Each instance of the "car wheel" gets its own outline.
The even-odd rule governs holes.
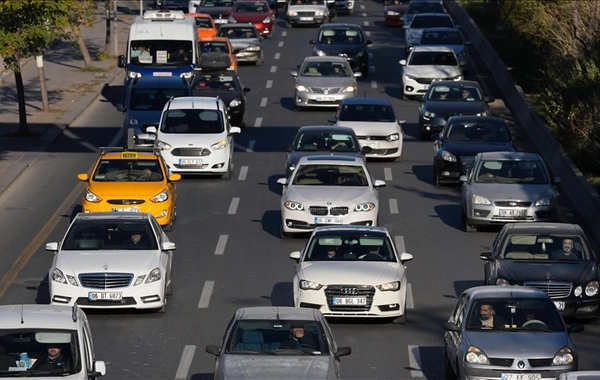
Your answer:
[[[303,111],[303,107],[295,105],[294,106],[294,111],[299,112]]]
[[[448,359],[448,355],[446,349],[445,351],[445,376],[447,380],[457,380],[457,376],[452,367],[450,360]]]
[[[404,306],[404,314],[400,316],[393,319],[392,323],[395,324],[405,324],[407,320],[407,314],[406,301],[405,299]]]
[[[255,62],[255,66],[262,66],[263,64],[263,57],[261,54],[261,57]]]
[[[427,135],[420,130],[419,130],[418,134],[419,140],[423,141],[427,140]]]
[[[167,306],[167,300],[166,296],[167,292],[166,286],[165,288],[164,295],[165,293],[164,300],[164,305],[161,307],[155,310],[157,313],[161,313],[161,314],[166,312]]]
[[[230,156],[228,168],[227,168],[226,172],[221,175],[221,178],[225,180],[229,180],[231,178],[231,174],[233,170],[233,158]]]
[[[433,171],[434,183],[436,187],[440,187],[441,186],[440,182],[440,178],[438,174],[438,171],[435,164],[435,160],[434,159]]]
[[[173,295],[173,285],[172,266],[169,275],[169,284],[166,289],[165,294],[169,296]]]
[[[293,237],[292,234],[288,233],[283,230],[283,220],[280,224],[280,235],[281,239],[289,239]]]
[[[369,74],[369,69],[368,66],[365,70],[361,70],[362,78],[368,78]]]
[[[464,224],[465,232],[469,233],[473,232],[477,232],[477,228],[468,224],[468,221],[464,209],[462,212],[462,220]]]
[[[174,225],[173,220],[174,222],[173,214],[171,214],[171,217],[168,224],[163,227],[163,229],[165,232],[169,232],[173,231]]]
[[[404,99],[409,100],[414,100],[416,96],[414,95],[409,95],[403,94]]]

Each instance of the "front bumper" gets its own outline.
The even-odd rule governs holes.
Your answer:
[[[322,94],[310,92],[304,92],[296,91],[294,99],[295,99],[295,105],[299,107],[338,107],[342,100],[349,98],[352,98],[356,96],[356,91],[352,92],[339,93],[331,94]]]
[[[559,366],[533,367],[527,366],[525,370],[518,369],[517,364],[519,360],[515,359],[512,367],[505,367],[485,365],[477,365],[463,364],[465,379],[468,380],[502,380],[502,373],[521,374],[541,374],[541,380],[556,380],[561,373],[577,370],[577,364]],[[528,362],[525,358],[524,362]]]
[[[371,140],[367,140],[359,139],[360,146],[367,146],[371,148],[371,152],[364,155],[368,158],[397,158],[401,156],[402,152],[403,141],[402,136],[399,140],[395,141],[388,141],[384,139]]]
[[[274,23],[256,23],[254,24],[260,36],[268,35],[272,33],[274,28]]]
[[[400,27],[404,26],[404,15],[388,15],[386,12],[384,15],[384,20],[385,26],[390,26],[388,27],[395,26],[393,27],[397,26]]]
[[[354,206],[350,207],[347,214],[336,216],[326,215],[317,217],[306,210],[298,211],[291,211],[281,205],[282,228],[285,233],[303,233],[310,232],[318,226],[331,225],[342,225],[340,224],[352,225],[377,226],[378,207],[370,211],[358,212],[354,211]],[[326,219],[316,219],[318,218],[328,218]]]
[[[142,204],[138,204],[134,205],[130,204],[126,205],[120,204],[113,204],[107,203],[108,199],[104,199],[99,203],[86,202],[85,197],[82,201],[82,212],[86,213],[101,212],[118,212],[118,210],[125,210],[121,212],[138,212],[149,213],[153,215],[161,226],[168,225],[171,219],[173,208],[173,203],[170,199],[164,202],[158,203],[154,203],[148,199],[144,200]],[[119,199],[129,199],[133,197],[122,197]]]
[[[552,300],[556,302],[564,302],[565,306],[564,310],[560,310],[562,316],[566,318],[580,318],[584,319],[589,318],[596,318],[598,315],[598,310],[600,306],[600,299],[597,298],[593,299],[581,299],[578,296],[577,298],[563,299],[553,298]]]
[[[436,173],[441,180],[448,181],[453,181],[458,182],[461,175],[465,175],[468,167],[471,163],[474,157],[461,157],[459,162],[446,161],[436,156],[436,160],[435,167]]]
[[[421,83],[417,80],[409,79],[404,76],[402,84],[403,94],[409,96],[424,95],[427,91],[431,83],[431,80],[425,83]]]
[[[211,150],[209,155],[204,156],[194,155],[196,156],[173,155],[173,152],[181,147],[173,147],[169,150],[160,152],[170,170],[175,173],[206,174],[213,174],[217,175],[226,173],[229,169],[230,150],[229,147],[214,151]]]
[[[303,15],[290,16],[286,14],[286,21],[291,24],[298,25],[319,25],[323,24],[326,20],[328,16]]]
[[[534,207],[531,201],[532,206],[526,207],[496,206],[495,204],[489,205],[470,204],[469,211],[467,218],[468,224],[472,226],[481,225],[495,225],[516,222],[550,222],[554,220],[554,208],[551,206],[544,206]],[[513,213],[522,211],[526,215],[520,216],[506,215],[509,213]],[[506,204],[515,200],[505,200]],[[495,201],[496,204],[500,202]]]
[[[261,60],[262,56],[262,48],[261,50],[255,51],[249,51],[243,50],[236,54],[236,59],[237,57],[238,62],[257,62]]]

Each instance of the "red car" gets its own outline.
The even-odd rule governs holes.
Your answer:
[[[400,26],[401,28],[404,24],[404,17],[408,7],[410,0],[390,0],[386,1],[384,0],[384,15],[385,27]]]
[[[253,23],[261,36],[269,37],[273,37],[275,22],[275,9],[270,8],[267,0],[238,0],[235,3],[227,23]]]

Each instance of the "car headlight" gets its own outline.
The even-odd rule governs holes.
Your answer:
[[[63,272],[59,269],[55,268],[52,273],[52,280],[59,283],[66,284],[68,283],[74,286],[78,286],[78,284],[75,277],[73,276],[67,275],[65,276]]]
[[[152,202],[157,203],[163,202],[167,200],[168,198],[168,192],[166,188],[165,190],[164,190],[155,196],[150,199]]]
[[[128,124],[134,126],[135,126],[139,125],[139,121],[135,118],[131,118],[128,120]]]
[[[416,81],[417,79],[418,78],[407,74],[405,75],[405,79]]]
[[[193,71],[187,71],[189,72],[184,72],[180,74],[180,77],[187,79],[190,79],[193,75]]]
[[[416,43],[418,42],[419,36],[418,36],[414,34],[411,34],[407,36],[407,41],[412,44]]]
[[[132,78],[137,78],[142,76],[142,74],[137,72],[132,71],[128,71],[128,73],[127,73],[129,77],[129,78],[134,79]]]
[[[401,138],[400,137],[399,133],[396,133],[386,136],[386,140],[391,142],[392,141],[397,141]]]
[[[288,16],[294,17],[297,16],[297,12],[295,11],[288,11],[287,13],[287,17]]]
[[[296,85],[296,90],[300,92],[308,92],[308,88],[302,85]]]
[[[139,275],[134,284],[134,286],[137,286],[141,284],[144,280],[146,276],[145,274],[143,275]]]
[[[268,17],[261,22],[265,24],[271,23],[271,21],[270,17]]]
[[[213,150],[220,150],[226,147],[227,145],[227,141],[224,139],[225,140],[221,140],[211,145],[210,148]]]
[[[392,281],[394,282],[390,282],[382,284],[375,286],[381,291],[396,291],[400,290],[401,283],[399,282],[401,281]]]
[[[360,212],[370,211],[376,208],[375,204],[372,202],[365,202],[367,203],[362,203],[355,206],[355,211]]]
[[[389,16],[399,16],[400,14],[399,12],[391,11],[393,10],[389,10],[385,13]]]
[[[237,23],[237,19],[236,21],[235,18],[232,16],[230,16],[227,21],[229,23]]]
[[[158,150],[163,150],[167,151],[171,149],[171,145],[165,142],[158,140],[156,140],[155,143],[156,148],[160,149]]]
[[[251,46],[244,49],[246,51],[260,51],[261,49],[261,47],[259,46]]]
[[[468,363],[473,364],[490,364],[488,358],[484,352],[475,346],[469,346],[466,353],[465,357],[465,361]]]
[[[465,57],[467,55],[466,50],[464,50],[460,52],[456,55],[459,57]]]
[[[321,56],[326,56],[326,53],[325,52],[321,50],[317,50],[316,53],[316,55]]]
[[[284,207],[290,210],[295,211],[300,211],[304,210],[304,208],[302,204],[297,202],[291,201],[287,201],[285,202],[284,203]]]
[[[459,81],[462,80],[463,76],[462,78],[462,75],[456,75],[458,76],[450,77],[449,80]]]
[[[160,268],[156,267],[158,268],[154,268],[148,275],[145,282],[146,284],[155,282],[161,280],[161,272]]]
[[[473,194],[472,196],[472,200],[473,204],[480,205],[491,205],[491,204],[490,200],[485,197],[478,195]]]
[[[314,14],[316,16],[325,16],[326,14],[326,12],[324,11],[315,11]]]
[[[570,348],[566,347],[562,347],[556,354],[553,359],[552,364],[553,365],[566,365],[574,363],[574,356]]]
[[[443,149],[441,156],[443,160],[451,162],[457,162],[456,156],[451,153],[444,150]]]
[[[592,297],[598,294],[599,288],[599,282],[597,281],[591,281],[586,285],[585,290],[585,292],[586,296],[591,297]]]
[[[552,197],[548,197],[550,196],[546,197],[543,197],[537,200],[534,204],[534,206],[551,206],[552,202]]]
[[[506,279],[502,278],[497,278],[496,283],[496,285],[510,285],[510,284]]]
[[[89,190],[86,190],[85,196],[85,200],[89,202],[96,203],[98,203],[102,201],[102,198],[99,197]]]
[[[313,281],[305,280],[300,280],[299,283],[299,287],[303,290],[319,290],[324,286],[321,284],[317,283]]]
[[[476,116],[491,116],[490,112],[486,111],[481,112],[477,113],[476,112]]]
[[[240,105],[242,103],[239,100],[235,99],[233,100],[229,103],[230,108],[231,107],[236,107]]]
[[[423,118],[431,119],[436,117],[436,113],[434,112],[428,111],[426,110],[423,115],[425,117]]]
[[[356,57],[360,58],[360,57],[364,56],[364,51],[360,51],[356,53]]]
[[[356,87],[351,85],[352,86],[346,86],[348,87],[344,88],[343,92],[354,92],[356,89]]]

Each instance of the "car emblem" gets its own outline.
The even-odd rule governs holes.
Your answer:
[[[365,138],[367,139],[365,140],[371,140],[371,136],[369,135],[368,134]]]
[[[521,359],[517,364],[518,368],[521,369],[525,368],[525,364]]]
[[[105,263],[103,266],[104,269],[107,270],[108,270],[109,266],[108,263]]]
[[[324,94],[328,94],[329,93],[328,90],[325,89],[323,92]]]
[[[359,289],[355,287],[346,287],[348,288],[343,288],[341,289],[341,293],[345,295],[357,295],[359,291]]]
[[[545,275],[547,279],[548,280],[552,279],[551,278],[551,276],[550,272],[546,272]]]
[[[326,204],[329,206],[330,205],[332,205],[332,202],[327,202]]]
[[[519,204],[516,202],[509,202],[509,205],[515,207]]]
[[[125,205],[131,204],[131,201],[127,200],[122,200],[122,204]]]

